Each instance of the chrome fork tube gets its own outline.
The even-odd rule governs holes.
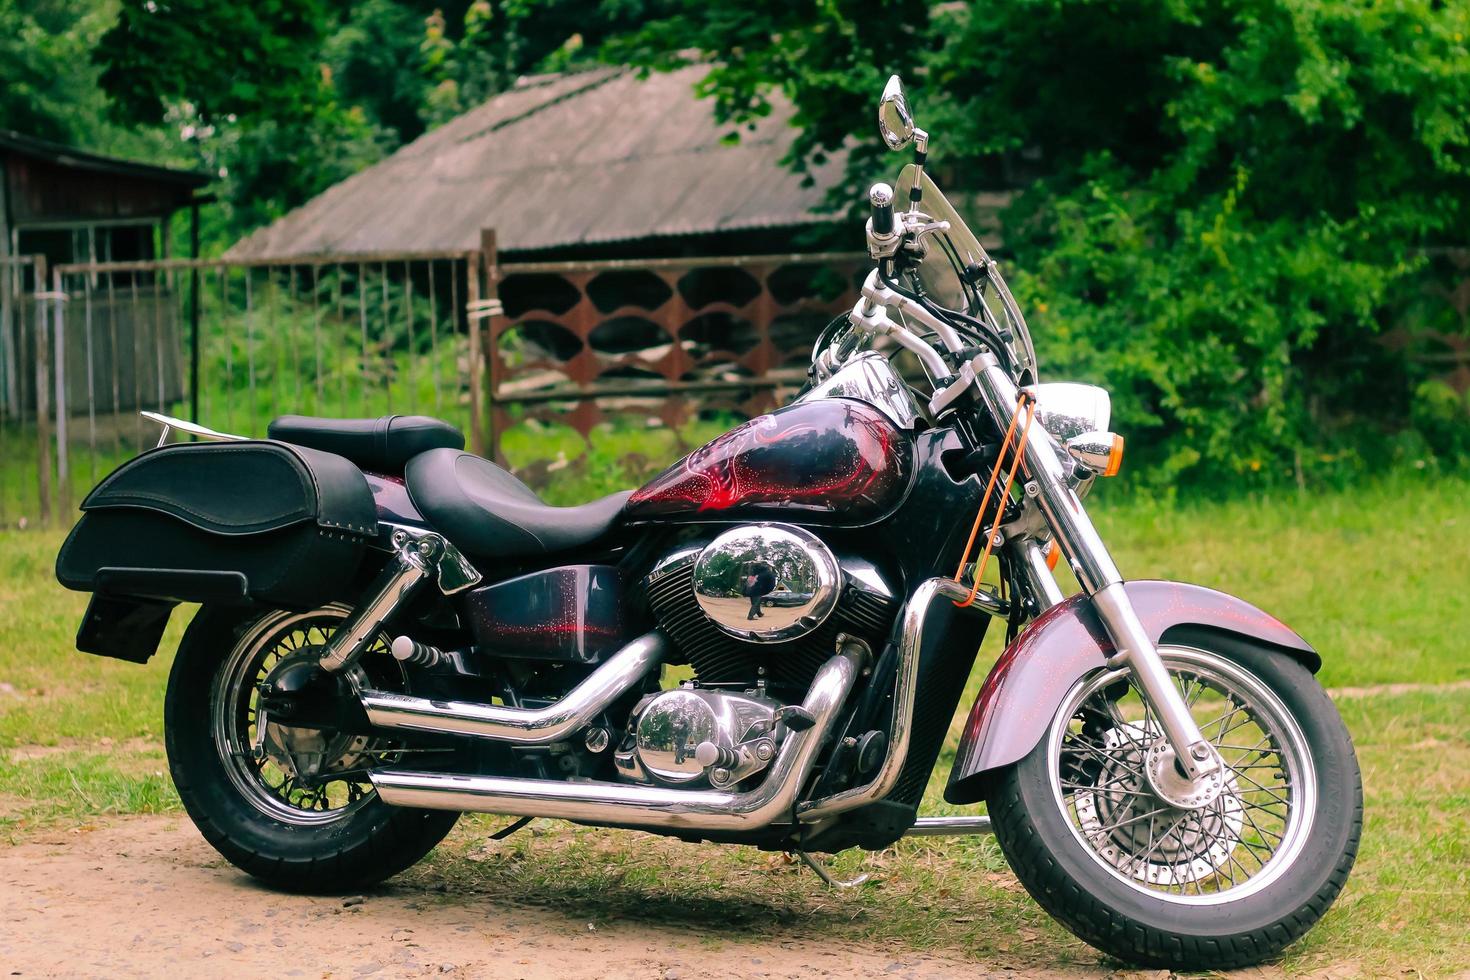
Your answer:
[[[1033,426],[1025,446],[1024,463],[1029,480],[1025,490],[1037,503],[1059,541],[1062,551],[1117,650],[1110,663],[1127,667],[1155,713],[1180,768],[1192,779],[1213,771],[1220,765],[1165,668],[1151,639],[1138,618],[1123,588],[1121,575],[1068,479],[1066,465],[1052,437],[1041,425]],[[978,357],[977,387],[986,408],[1004,429],[1017,413],[1018,389],[991,354]]]
[[[1046,555],[1035,539],[1027,538],[1020,541],[1016,550],[1019,554],[1019,566],[1026,579],[1038,607],[1038,612],[1042,612],[1063,601],[1064,597],[1052,571],[1046,564]]]

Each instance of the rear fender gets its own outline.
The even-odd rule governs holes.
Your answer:
[[[945,794],[948,803],[973,803],[983,798],[988,774],[1022,759],[1039,742],[1069,689],[1085,675],[1104,666],[1116,650],[1086,596],[1080,593],[1055,606],[1034,621],[1001,655],[983,684],[964,729]],[[1241,599],[1197,585],[1162,581],[1125,582],[1125,589],[1152,642],[1159,643],[1186,626],[1238,636],[1292,656],[1314,673],[1320,668],[1320,656],[1299,635],[1273,617]]]

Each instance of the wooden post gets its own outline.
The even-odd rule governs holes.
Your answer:
[[[480,237],[481,254],[485,265],[485,287],[482,297],[483,316],[482,349],[483,390],[484,396],[485,455],[493,460],[499,456],[497,435],[494,425],[494,410],[496,343],[495,323],[499,307],[499,286],[500,274],[497,233],[494,229],[482,229]]]
[[[69,436],[68,431],[69,413],[66,372],[67,367],[64,278],[59,270],[53,270],[52,289],[48,297],[51,310],[51,330],[54,347],[54,398],[56,453],[56,473],[59,508],[62,515],[70,514],[72,507],[69,458]]]
[[[49,341],[47,327],[47,300],[41,299],[39,295],[45,292],[46,258],[37,254],[33,268],[33,302],[35,309],[35,407],[38,461],[39,524],[49,526],[51,511],[51,459],[48,387],[49,383]]]
[[[467,264],[467,309],[471,410],[471,450],[478,455],[492,459],[495,452],[492,420],[490,414],[493,410],[493,351],[487,359],[486,340],[494,344],[493,329],[486,333],[483,323],[493,321],[495,301],[498,296],[498,269],[496,235],[494,229],[481,229],[479,251],[470,254]]]
[[[468,384],[470,399],[470,450],[477,455],[484,456],[485,452],[482,422],[482,381],[480,324],[478,314],[481,284],[480,280],[482,263],[480,253],[471,251],[466,257],[466,298],[465,312],[468,340]]]
[[[200,345],[200,302],[201,274],[198,266],[190,266],[190,293],[189,316],[190,342],[189,390],[190,398],[190,421],[199,423],[200,395],[199,389],[201,360]],[[198,261],[200,248],[200,200],[194,199],[190,206],[190,259]]]

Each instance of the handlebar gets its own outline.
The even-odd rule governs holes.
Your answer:
[[[894,228],[894,190],[889,184],[879,182],[873,185],[869,193],[869,199],[872,210],[871,227],[873,234],[880,239],[885,239],[892,235]]]

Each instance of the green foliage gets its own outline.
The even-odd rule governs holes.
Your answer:
[[[1470,393],[1462,395],[1441,381],[1429,380],[1420,384],[1416,390],[1412,410],[1412,417],[1417,431],[1422,434],[1431,452],[1441,457],[1454,458],[1470,457]]]
[[[329,7],[321,0],[259,0],[246,4],[224,4],[207,0],[124,0],[118,22],[100,41],[95,57],[106,66],[102,80],[122,116],[138,122],[153,121],[160,115],[163,103],[189,101],[206,123],[232,116],[266,113],[286,118],[312,115],[321,103],[322,80],[314,58],[329,25]]]
[[[338,97],[346,104],[358,107],[368,120],[392,134],[395,141],[410,141],[423,131],[420,115],[428,94],[419,46],[425,33],[425,16],[416,6],[389,0],[361,0],[347,9],[338,28],[325,39],[322,54]]]
[[[794,161],[802,166],[858,136],[845,200],[893,164],[879,164],[868,124],[881,79],[892,71],[905,77],[941,183],[969,189],[1007,185],[1023,189],[1005,216],[1008,270],[1025,300],[1046,376],[1086,378],[1113,386],[1120,419],[1152,481],[1208,486],[1336,476],[1370,456],[1416,451],[1414,441],[1384,441],[1383,431],[1405,423],[1422,370],[1381,350],[1374,335],[1399,322],[1399,304],[1422,272],[1422,247],[1466,244],[1470,172],[1470,6],[1423,0],[1111,0],[1026,0],[994,5],[810,2],[758,8],[728,0],[643,7],[651,16],[640,30],[604,46],[603,55],[661,68],[699,60],[718,61],[705,85],[723,116],[735,123],[766,111],[769,92],[780,88],[798,107]]]
[[[64,143],[78,143],[101,152],[150,158],[162,163],[187,163],[191,156],[156,132],[133,130],[111,124],[107,117],[107,101],[98,84],[101,69],[89,63],[89,54],[117,16],[116,2],[107,0],[0,0],[0,129],[12,129],[25,134]]]
[[[0,128],[13,129],[43,138],[62,141],[72,138],[76,127],[71,117],[78,99],[76,89],[85,86],[88,79],[58,78],[52,68],[59,63],[85,57],[96,36],[97,12],[70,9],[64,4],[33,4],[12,0],[0,0]]]

